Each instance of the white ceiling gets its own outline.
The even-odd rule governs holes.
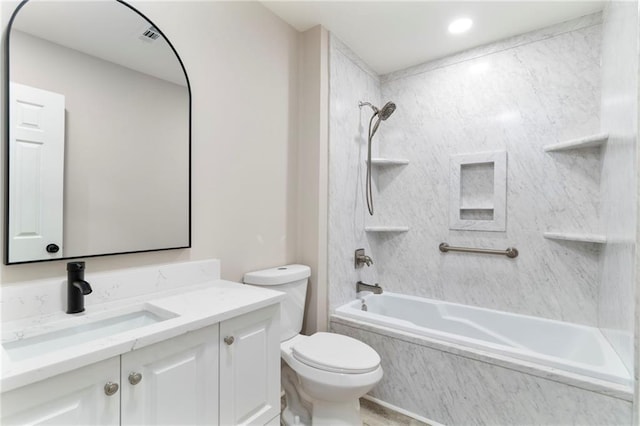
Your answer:
[[[264,5],[299,31],[304,31],[320,23],[347,45],[376,72],[381,75],[492,42],[600,11],[604,5],[604,1],[446,1],[311,1],[276,1],[264,0]],[[468,17],[474,20],[474,26],[467,33],[456,35],[449,34],[447,28],[450,22],[457,17]]]

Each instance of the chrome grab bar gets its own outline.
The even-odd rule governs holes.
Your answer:
[[[500,250],[477,248],[454,247],[443,241],[439,246],[439,250],[444,253],[451,251],[463,252],[468,253],[476,253],[487,254],[502,255],[506,256],[510,258],[516,258],[519,253],[517,249],[513,247],[510,247],[505,250]]]

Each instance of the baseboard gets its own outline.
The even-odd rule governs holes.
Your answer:
[[[376,398],[369,395],[364,395],[363,398],[376,404],[399,413],[406,416],[427,424],[431,426],[445,426],[445,425],[421,416],[389,403]]]

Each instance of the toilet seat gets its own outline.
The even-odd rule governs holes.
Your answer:
[[[281,343],[281,356],[283,360],[298,376],[301,383],[313,383],[312,388],[317,391],[323,389],[323,399],[327,401],[342,402],[352,393],[354,389],[365,389],[362,394],[366,393],[372,386],[379,382],[383,375],[383,370],[380,364],[372,371],[365,373],[342,373],[329,371],[306,364],[293,355],[293,347],[298,346],[301,342],[312,338],[313,336],[298,335]]]
[[[369,346],[362,342],[347,336],[331,333],[319,332],[298,342],[291,348],[293,357],[302,363],[314,368],[329,372],[348,374],[362,374],[372,372],[378,368],[381,360],[376,351]]]

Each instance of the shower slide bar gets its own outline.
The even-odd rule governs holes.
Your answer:
[[[519,253],[516,248],[510,247],[505,250],[486,249],[480,248],[476,248],[460,247],[450,246],[447,242],[442,242],[439,246],[439,250],[444,253],[451,251],[470,253],[478,253],[485,254],[502,255],[506,256],[510,258],[516,258]]]

